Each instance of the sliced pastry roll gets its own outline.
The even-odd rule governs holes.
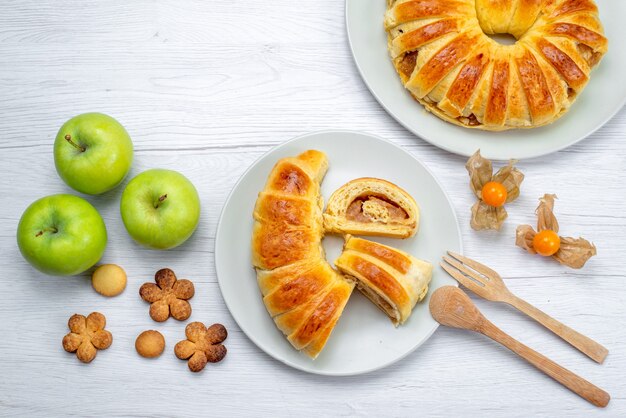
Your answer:
[[[413,198],[404,190],[392,183],[381,179],[371,178],[360,178],[348,182],[331,195],[324,216],[324,228],[326,232],[335,233],[390,237],[395,238],[407,238],[413,236],[417,231],[419,220],[419,208]]]
[[[253,216],[255,220],[252,243],[253,264],[256,268],[269,270],[302,260],[312,258],[323,258],[321,239],[323,235],[322,224],[322,213],[323,203],[320,192],[320,182],[327,170],[328,164],[325,154],[311,149],[295,157],[290,157],[279,160],[270,173],[265,188],[259,195],[255,205]]]
[[[357,288],[378,307],[387,314],[396,326],[405,322],[409,317],[415,304],[423,299],[427,293],[429,284],[431,280],[433,267],[430,263],[420,260],[400,250],[382,244],[348,235],[341,255],[335,262],[336,267],[347,276],[351,276],[357,280]]]
[[[254,214],[256,221],[253,228],[254,238],[252,242],[253,252],[253,263],[255,267],[263,269],[274,269],[300,260],[323,257],[323,249],[321,245],[322,230],[321,211],[321,206],[316,200],[272,192],[261,192],[256,203]]]
[[[345,278],[326,261],[321,243],[323,234],[322,221],[323,202],[320,192],[320,184],[328,165],[326,157],[321,151],[309,150],[295,157],[290,157],[279,160],[270,173],[266,185],[258,197],[253,214],[254,220],[252,242],[252,261],[257,273],[257,280],[266,308],[277,326],[285,335],[294,348],[314,358],[321,352],[340,316],[354,287],[354,282]]]
[[[311,357],[315,358],[323,348],[344,308],[354,287],[354,283],[350,280],[346,280],[323,259],[306,260],[269,271],[257,270],[257,278],[263,297],[264,304],[278,327],[297,350],[302,350]]]

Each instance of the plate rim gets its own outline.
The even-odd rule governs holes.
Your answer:
[[[369,373],[386,368],[402,360],[415,351],[431,338],[434,332],[439,328],[440,324],[435,321],[435,325],[420,343],[401,355],[379,365],[363,370],[351,372],[338,372],[310,369],[281,357],[266,348],[244,328],[234,314],[232,309],[225,297],[220,278],[219,269],[220,262],[218,241],[223,224],[223,220],[226,208],[229,204],[235,192],[249,172],[270,154],[292,143],[311,136],[324,135],[336,133],[347,133],[367,136],[383,142],[398,149],[407,154],[429,174],[443,193],[451,209],[455,223],[460,253],[463,253],[463,237],[456,211],[450,196],[437,177],[430,168],[419,160],[412,154],[399,145],[377,135],[349,129],[327,129],[314,131],[299,135],[272,147],[260,156],[243,172],[230,191],[221,209],[215,235],[214,265],[219,289],[223,300],[231,316],[246,337],[257,347],[271,358],[300,371],[316,375],[342,377],[360,375]],[[454,281],[453,285],[458,287],[458,283]]]
[[[472,153],[467,153],[461,150],[456,150],[451,147],[444,144],[437,143],[419,133],[402,120],[399,116],[388,107],[374,90],[365,75],[356,55],[352,39],[349,28],[349,7],[353,0],[345,0],[344,7],[344,25],[350,50],[352,56],[352,60],[355,65],[360,76],[370,93],[384,110],[389,115],[406,130],[418,138],[433,146],[456,155],[470,157]],[[568,148],[582,141],[592,135],[603,127],[621,111],[626,104],[626,95],[622,98],[619,106],[602,119],[602,122],[584,133],[579,135],[572,141],[566,144],[549,147],[542,151],[532,152],[526,154],[518,159],[531,159],[549,155]],[[491,157],[492,160],[501,161],[507,160],[508,158]],[[436,115],[431,116],[436,117]]]

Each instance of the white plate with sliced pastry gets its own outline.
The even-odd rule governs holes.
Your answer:
[[[489,0],[430,0],[426,2],[407,0],[346,0],[346,26],[351,49],[360,74],[373,95],[392,117],[416,135],[436,146],[467,157],[478,150],[489,159],[531,158],[561,150],[585,138],[603,125],[621,109],[626,101],[626,83],[618,83],[626,66],[626,28],[622,20],[626,13],[626,1],[602,0],[588,1],[558,0],[554,2],[522,2],[507,0],[496,6]],[[513,35],[507,39],[492,33]]]
[[[277,360],[303,371],[326,375],[354,375],[380,369],[401,359],[425,342],[438,326],[429,313],[428,302],[433,291],[443,285],[456,285],[436,263],[446,250],[461,251],[461,237],[455,213],[448,197],[431,172],[409,153],[388,141],[370,135],[347,131],[330,131],[304,135],[276,147],[253,164],[236,184],[224,206],[217,231],[215,257],[218,280],[226,304],[240,328],[258,347]],[[325,204],[337,190],[329,207]]]

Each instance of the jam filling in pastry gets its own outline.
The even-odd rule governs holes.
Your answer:
[[[392,183],[385,180],[373,178],[360,178],[348,182],[331,195],[324,216],[324,228],[326,232],[342,234],[356,234],[370,236],[382,236],[396,238],[407,238],[413,236],[417,231],[419,220],[419,208],[413,198],[404,190]]]
[[[352,277],[357,281],[357,288],[389,317],[396,326],[404,323],[410,316],[414,306],[425,297],[428,291],[428,286],[431,280],[433,267],[430,263],[418,259],[400,250],[382,244],[348,235],[341,255],[335,262],[336,267],[347,276]]]

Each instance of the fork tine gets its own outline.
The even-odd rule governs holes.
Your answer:
[[[478,262],[474,260],[451,251],[447,251],[448,255],[449,255],[460,262],[472,268],[487,277],[487,279],[494,278],[500,278],[499,274],[485,265]]]
[[[485,278],[475,271],[453,259],[446,256],[442,256],[443,260],[450,265],[465,275],[479,283],[484,285]]]
[[[480,284],[472,279],[466,276],[455,268],[444,261],[439,264],[445,271],[462,285],[478,295],[482,294],[483,287],[484,285]]]

